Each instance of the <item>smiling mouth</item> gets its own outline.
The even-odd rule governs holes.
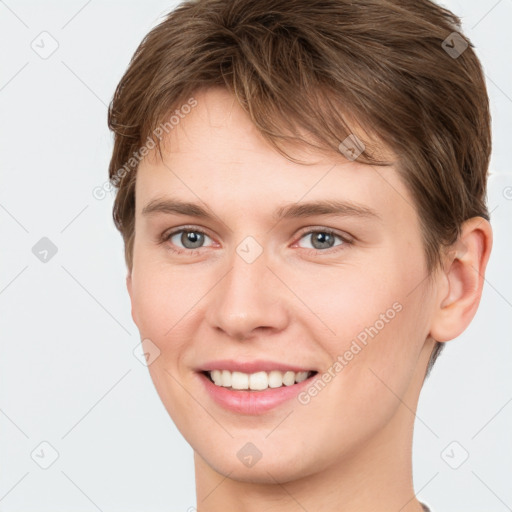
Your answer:
[[[262,371],[250,374],[236,371],[232,372],[228,370],[213,370],[200,372],[207,377],[216,386],[235,391],[263,391],[268,389],[272,389],[292,386],[311,378],[317,374],[317,371],[300,371],[302,372],[272,370],[268,372]]]

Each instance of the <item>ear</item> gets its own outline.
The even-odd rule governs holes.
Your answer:
[[[461,334],[468,326],[476,313],[481,297],[484,281],[485,272],[492,246],[492,229],[490,223],[482,217],[473,217],[463,223],[461,233],[457,241],[448,249],[443,268],[440,272],[438,292],[436,299],[435,309],[430,334],[436,340],[442,342],[452,340]]]
[[[129,270],[126,279],[126,285],[130,299],[131,305],[131,315],[133,320],[136,325],[138,325],[134,311],[133,291],[132,290],[132,274]]]

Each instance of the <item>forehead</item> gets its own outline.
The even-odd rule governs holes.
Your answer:
[[[397,173],[395,166],[378,167],[347,160],[341,153],[327,155],[316,152],[305,146],[293,146],[292,156],[303,161],[308,165],[296,163],[279,154],[262,136],[232,95],[224,89],[216,88],[194,94],[197,105],[179,120],[166,136],[162,145],[162,160],[155,149],[139,164],[136,189],[137,214],[149,203],[168,194],[190,202],[205,203],[215,209],[229,209],[240,214],[262,212],[268,207],[274,213],[278,204],[322,200],[342,200],[355,203],[378,212],[384,218],[401,220],[412,217],[413,200]]]

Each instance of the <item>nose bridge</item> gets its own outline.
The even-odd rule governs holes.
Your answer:
[[[213,328],[220,329],[231,337],[239,339],[249,338],[256,329],[263,328],[270,330],[280,330],[285,327],[287,320],[284,292],[282,285],[267,266],[269,262],[268,255],[259,244],[249,237],[236,248],[230,261],[230,270],[216,287],[215,297],[210,306],[209,320]]]

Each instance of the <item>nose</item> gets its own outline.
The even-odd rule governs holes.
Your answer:
[[[289,312],[288,303],[291,293],[268,265],[268,261],[264,251],[256,260],[250,263],[246,261],[236,253],[233,255],[231,268],[214,289],[211,295],[207,315],[207,319],[211,327],[238,341],[244,341],[255,337],[264,332],[269,334],[283,330],[289,321]]]

